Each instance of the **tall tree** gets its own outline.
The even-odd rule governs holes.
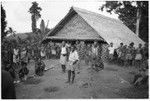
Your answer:
[[[6,20],[6,16],[5,11],[1,3],[1,37],[2,41],[3,39],[7,34],[5,29],[6,29],[7,24]]]
[[[37,20],[41,17],[40,11],[42,10],[41,7],[39,7],[37,2],[32,2],[32,5],[30,9],[29,10],[30,14],[31,13],[32,27],[32,31],[33,33],[36,32],[37,26],[36,28],[36,24]]]
[[[123,23],[127,26],[140,37],[145,41],[147,42],[148,40],[148,1],[106,1],[106,3],[99,8],[103,11],[104,9],[108,12],[110,13],[114,12],[114,13],[119,15],[118,18],[123,21]]]

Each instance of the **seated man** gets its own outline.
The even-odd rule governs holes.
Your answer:
[[[19,72],[19,78],[22,80],[26,80],[27,79],[27,75],[29,72],[28,68],[27,67],[27,63],[22,61],[21,63],[22,67]]]
[[[139,70],[139,73],[134,76],[134,78],[133,82],[135,86],[137,86],[141,84],[143,84],[147,82],[148,82],[148,69],[144,68],[143,68]]]

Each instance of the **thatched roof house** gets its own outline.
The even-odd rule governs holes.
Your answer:
[[[99,14],[82,9],[74,7],[71,7],[70,11],[69,12],[55,27],[51,32],[47,34],[47,35],[43,41],[43,43],[47,42],[51,40],[58,40],[56,41],[63,40],[80,40],[91,41],[95,40],[108,43],[112,42],[116,45],[120,44],[120,42],[122,42],[127,45],[132,42],[134,42],[136,47],[140,43],[144,44],[144,42],[133,32],[119,20],[113,19]]]

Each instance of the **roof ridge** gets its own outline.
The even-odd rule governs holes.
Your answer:
[[[76,7],[72,6],[71,8],[77,12],[78,14],[78,10],[80,12],[86,12],[92,14],[96,15],[94,16],[99,16],[104,18],[107,19],[119,22],[120,23],[124,23],[118,19],[115,19],[101,14],[91,11],[90,11],[86,9]]]

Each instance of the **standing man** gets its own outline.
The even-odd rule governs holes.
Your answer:
[[[77,66],[77,62],[79,61],[79,57],[77,52],[75,48],[75,46],[71,46],[71,51],[69,55],[69,59],[67,68],[68,72],[68,81],[65,83],[74,83],[75,75],[75,70]],[[70,82],[71,76],[72,74],[72,79]]]
[[[67,56],[67,49],[66,44],[63,40],[61,50],[60,62],[62,69],[62,70],[64,74],[66,70],[66,66]]]

